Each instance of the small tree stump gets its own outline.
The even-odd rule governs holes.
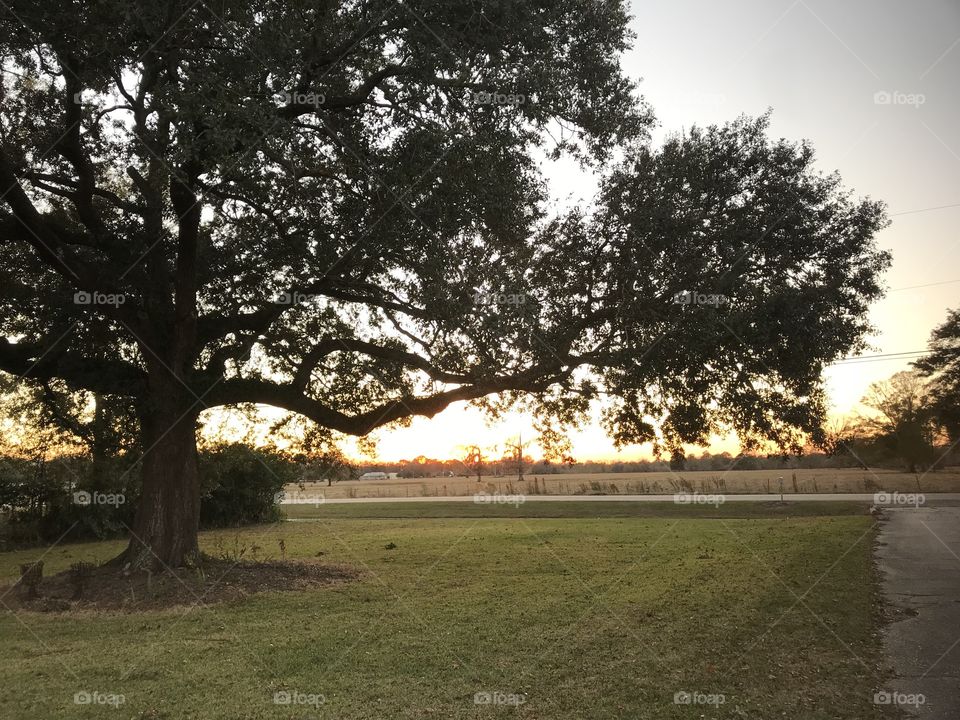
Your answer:
[[[69,577],[73,588],[73,592],[72,599],[77,600],[82,598],[89,579],[96,567],[93,563],[81,561],[71,565]]]
[[[21,575],[19,584],[26,589],[25,595],[27,599],[34,599],[38,597],[38,589],[42,579],[44,565],[43,561],[38,561],[31,563],[26,563],[19,566]]]

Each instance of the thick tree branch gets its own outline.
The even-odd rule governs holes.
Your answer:
[[[265,404],[301,414],[323,426],[350,435],[363,436],[378,428],[402,418],[415,415],[433,417],[454,402],[473,400],[492,394],[511,390],[529,392],[541,392],[560,379],[559,374],[538,371],[480,381],[426,396],[398,398],[356,415],[348,415],[302,393],[291,385],[255,379],[231,379],[218,384],[204,399],[206,408],[245,403]]]
[[[133,365],[123,361],[85,357],[73,352],[56,350],[55,343],[12,343],[0,336],[0,370],[25,378],[46,382],[55,379],[61,379],[76,388],[109,394],[133,397],[143,392],[146,380],[145,373]]]
[[[321,280],[314,283],[307,283],[292,288],[285,293],[289,297],[300,295],[319,295],[346,302],[359,303],[402,313],[408,316],[429,320],[431,316],[427,311],[399,300],[387,290],[378,286],[365,284],[345,286],[339,286],[332,280]],[[250,331],[262,334],[284,311],[293,307],[288,301],[273,301],[254,311],[227,315],[205,315],[198,319],[198,338],[201,343],[209,343],[228,334]],[[359,291],[363,290],[378,293],[380,297]]]
[[[354,352],[398,365],[421,370],[432,380],[448,383],[460,383],[469,382],[471,378],[465,373],[453,373],[438,369],[425,357],[396,348],[390,348],[354,338],[333,338],[326,338],[312,347],[296,370],[292,385],[302,392],[308,387],[311,374],[322,360],[334,352],[343,351]]]

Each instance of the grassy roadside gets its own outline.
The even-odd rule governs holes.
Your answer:
[[[377,502],[284,505],[283,513],[291,520],[317,518],[479,518],[501,517],[506,518],[700,518],[770,518],[867,515],[870,504],[861,502],[827,502],[817,501],[780,503],[773,500],[766,502],[729,501],[718,504],[676,504],[672,502],[584,501],[532,501],[526,502],[475,503],[467,501],[442,502],[438,501],[401,503]]]
[[[191,607],[137,614],[1,615],[0,718],[357,718],[493,718],[508,714],[530,718],[884,718],[870,700],[880,678],[870,518],[832,506],[830,514],[784,517],[603,516],[601,503],[582,503],[586,517],[367,517],[372,505],[322,506],[316,520],[203,534],[204,549],[259,545],[263,554],[278,557],[282,538],[287,556],[353,564],[367,571],[362,581],[310,592],[268,593],[216,607]],[[119,550],[118,542],[54,547],[45,558],[52,573],[81,558],[108,558]],[[77,691],[123,694],[121,709],[72,702]],[[0,554],[0,579],[13,577],[17,563],[37,557],[38,550]],[[521,706],[475,705],[476,692],[524,696]],[[674,704],[678,691],[725,697],[722,705]],[[276,705],[277,691],[311,704]],[[415,509],[435,513],[446,511],[433,502]]]

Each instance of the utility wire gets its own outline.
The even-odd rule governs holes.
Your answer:
[[[960,203],[953,204],[913,210],[900,212],[891,214],[889,217],[893,217],[905,215],[922,213],[939,210],[957,207],[960,207]]]
[[[922,355],[907,357],[899,357],[880,358],[865,360],[842,361],[840,362],[831,363],[831,366],[842,366],[840,367],[856,364],[862,364],[878,362],[887,362],[899,360],[914,360],[919,359]]]
[[[936,282],[925,284],[891,289],[889,292],[895,292],[904,290],[917,289],[960,282],[960,279],[955,279],[953,280],[949,280]]]
[[[912,355],[927,354],[928,350],[918,350],[914,351],[909,351],[885,353],[871,355],[853,356],[839,360],[836,362],[855,361],[870,359]]]

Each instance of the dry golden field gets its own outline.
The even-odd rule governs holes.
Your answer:
[[[717,493],[779,493],[781,489],[785,493],[867,493],[881,491],[898,491],[906,493],[960,492],[960,468],[955,467],[928,473],[913,474],[886,470],[832,469],[698,471],[693,472],[529,474],[521,482],[514,476],[484,476],[480,483],[476,478],[456,477],[405,478],[345,481],[331,485],[307,483],[303,488],[289,485],[288,496],[295,501],[299,492],[305,502],[317,494],[328,499],[466,496],[480,492],[558,495],[629,494],[666,494],[685,491]]]

